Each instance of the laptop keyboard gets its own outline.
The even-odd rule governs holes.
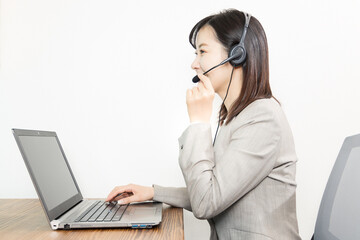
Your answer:
[[[119,221],[129,204],[125,205],[122,205],[109,203],[102,201],[96,201],[74,221],[77,222],[102,222]]]

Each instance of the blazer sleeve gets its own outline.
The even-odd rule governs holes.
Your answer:
[[[154,190],[154,195],[153,200],[156,201],[165,203],[175,207],[179,207],[184,208],[187,210],[192,211],[189,197],[188,192],[186,188],[167,187],[163,187],[158,185],[153,184]]]
[[[241,118],[238,117],[233,119],[234,123],[230,123],[232,128],[231,138],[229,144],[221,155],[221,159],[214,159],[214,150],[212,145],[211,126],[207,123],[200,123],[191,125],[187,128],[179,139],[180,150],[179,161],[188,191],[193,214],[200,219],[209,219],[219,214],[245,195],[248,192],[257,186],[273,169],[278,154],[277,147],[280,137],[280,129],[272,111],[254,111],[249,114],[242,114]],[[224,144],[220,142],[215,144]]]

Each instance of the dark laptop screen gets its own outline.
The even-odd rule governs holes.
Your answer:
[[[34,180],[35,180],[43,198],[45,204],[49,212],[58,206],[73,197],[79,193],[68,167],[56,137],[54,136],[19,136],[20,141],[33,175]]]

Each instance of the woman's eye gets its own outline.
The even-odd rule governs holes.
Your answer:
[[[203,50],[199,50],[200,54],[202,54],[206,52]],[[197,51],[196,53],[195,51],[195,55],[198,55]]]

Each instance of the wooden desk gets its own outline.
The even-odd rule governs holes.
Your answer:
[[[0,199],[0,239],[5,240],[12,240],[29,239],[33,240],[40,239],[71,239],[75,240],[88,239],[94,239],[99,240],[104,239],[108,240],[113,239],[184,239],[184,233],[183,212],[182,208],[175,208],[165,204],[164,203],[162,223],[158,226],[151,229],[97,229],[75,230],[58,230],[54,231],[50,228],[45,215],[38,199]]]

